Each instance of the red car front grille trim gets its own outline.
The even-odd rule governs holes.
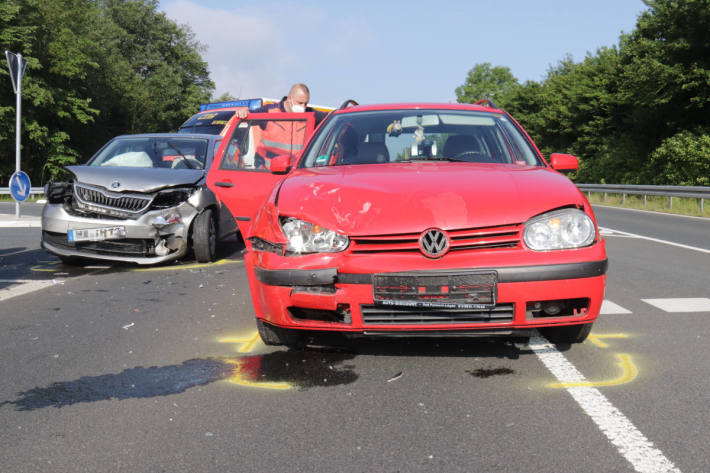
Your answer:
[[[444,309],[422,308],[382,307],[369,304],[360,305],[363,324],[368,325],[408,325],[441,324],[502,323],[512,322],[515,311],[515,303],[503,303],[489,309]]]
[[[521,225],[508,225],[502,226],[447,231],[450,241],[450,251],[502,248],[517,248],[520,244]],[[351,238],[351,253],[357,254],[368,253],[399,252],[420,252],[419,239],[421,234],[411,234],[360,236]]]

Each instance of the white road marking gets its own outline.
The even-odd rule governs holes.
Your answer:
[[[625,236],[636,238],[669,245],[700,252],[710,254],[710,249],[706,249],[682,244],[665,240],[658,239],[654,238],[613,229],[605,228],[600,227],[600,231],[602,230],[605,232],[611,232]],[[608,236],[614,236],[607,233],[603,233]]]
[[[605,299],[603,300],[600,312],[600,315],[621,314],[631,314],[632,312],[625,308],[615,303]]]
[[[710,298],[657,298],[653,299],[641,299],[645,302],[664,311],[676,313],[677,312],[683,313],[688,312],[710,312]]]
[[[606,228],[604,228],[600,227],[600,234],[603,236],[607,237],[624,238],[635,238],[634,236],[626,235],[618,233],[616,231]]]
[[[19,296],[52,286],[59,283],[63,283],[63,280],[8,280],[2,279],[0,283],[4,283],[17,284],[13,286],[0,289],[0,302]]]
[[[623,413],[616,408],[596,387],[569,387],[565,388],[587,415],[591,417],[600,430],[617,449],[624,458],[629,461],[635,470],[640,473],[655,473],[680,472],[671,461],[644,436]],[[554,345],[537,333],[530,339],[529,346],[561,384],[586,382],[584,375],[558,351]]]

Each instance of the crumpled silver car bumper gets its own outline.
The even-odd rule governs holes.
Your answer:
[[[142,264],[153,264],[180,258],[187,252],[190,225],[200,211],[186,202],[176,207],[146,212],[135,219],[94,218],[75,215],[66,211],[63,204],[45,204],[42,216],[42,247],[47,251],[58,256],[87,258],[99,260],[121,261]],[[122,238],[93,241],[69,242],[68,237],[69,230],[92,229],[122,227],[126,233]],[[164,220],[167,216],[175,215],[176,210],[180,217],[179,222],[166,224]]]

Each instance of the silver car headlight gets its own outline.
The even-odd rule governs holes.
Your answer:
[[[348,247],[349,241],[348,237],[318,225],[291,217],[281,217],[280,222],[281,228],[288,241],[286,252],[296,253],[297,254],[339,252],[343,251]]]
[[[188,188],[176,188],[163,190],[157,193],[151,205],[151,209],[163,209],[177,206],[188,200],[197,189],[193,187]]]
[[[564,209],[547,213],[534,218],[527,222],[524,231],[524,242],[530,249],[538,251],[578,248],[590,245],[595,240],[596,230],[592,219],[579,209]]]

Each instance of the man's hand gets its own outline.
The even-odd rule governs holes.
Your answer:
[[[245,119],[248,114],[248,110],[242,109],[238,110],[237,110],[236,114],[239,119]]]

